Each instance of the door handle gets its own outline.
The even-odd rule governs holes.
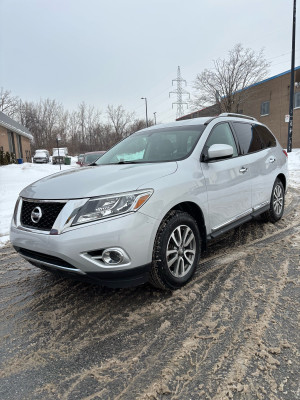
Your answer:
[[[244,167],[241,167],[240,171],[239,169],[239,172],[244,174],[244,173],[248,171],[248,168]]]
[[[270,157],[269,162],[272,163],[276,161],[276,158],[272,157]]]

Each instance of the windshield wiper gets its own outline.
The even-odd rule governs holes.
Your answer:
[[[130,161],[122,160],[116,163],[113,164],[136,164],[140,162],[134,161]]]

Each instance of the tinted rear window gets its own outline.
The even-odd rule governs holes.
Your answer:
[[[241,154],[243,155],[255,152],[260,150],[264,147],[261,141],[260,137],[258,133],[253,127],[252,125],[247,123],[233,122],[234,129],[240,145],[241,150]]]
[[[254,129],[260,137],[261,140],[264,148],[275,147],[276,145],[276,140],[272,133],[264,126],[258,125],[254,125]]]

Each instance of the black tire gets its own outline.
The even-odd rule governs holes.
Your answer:
[[[283,184],[280,179],[276,178],[273,188],[271,196],[270,207],[270,209],[262,214],[262,217],[264,221],[274,223],[281,219],[284,211],[285,196],[285,192]]]
[[[161,289],[175,290],[185,285],[192,277],[197,267],[200,258],[201,248],[201,240],[199,230],[195,219],[185,212],[173,210],[164,218],[158,230],[154,244],[152,264],[150,272],[149,280],[152,285]]]

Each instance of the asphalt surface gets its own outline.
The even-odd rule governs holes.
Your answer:
[[[286,209],[283,219],[276,224],[264,223],[260,220],[245,224],[220,238],[210,242],[208,251],[203,257],[195,277],[186,287],[173,293],[166,293],[145,285],[135,288],[114,290],[57,278],[32,266],[18,256],[10,245],[0,249],[0,360],[0,399],[11,400],[60,399],[64,400],[135,399],[271,399],[300,400],[300,340],[299,336],[300,286],[300,193],[292,188],[286,197]]]

